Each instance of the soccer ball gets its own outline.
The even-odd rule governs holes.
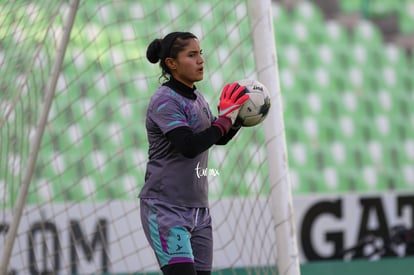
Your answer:
[[[238,115],[237,120],[241,125],[245,127],[249,127],[257,125],[261,123],[266,117],[269,111],[271,105],[269,93],[267,89],[263,84],[256,80],[249,79],[246,79],[238,81],[239,85],[246,86],[246,93],[249,93],[250,98],[242,105],[239,111]]]

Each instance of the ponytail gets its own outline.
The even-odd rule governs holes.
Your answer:
[[[160,76],[168,80],[171,73],[169,67],[165,64],[165,59],[169,57],[174,59],[177,58],[179,52],[180,52],[188,45],[186,40],[194,38],[197,39],[195,35],[189,32],[172,32],[167,35],[162,39],[155,39],[149,44],[147,49],[146,56],[149,62],[154,64],[160,62],[160,66],[162,70],[162,75]]]

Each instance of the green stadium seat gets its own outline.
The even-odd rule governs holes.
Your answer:
[[[305,22],[297,21],[292,21],[292,23],[290,26],[290,31],[291,31],[293,35],[292,34],[293,39],[292,44],[294,44],[302,46],[313,42],[313,38],[312,33],[310,26],[306,25]]]
[[[127,200],[130,199],[136,199],[138,196],[141,185],[138,183],[144,181],[144,177],[140,175],[140,177],[136,177],[135,175],[129,174],[125,174],[120,178],[112,182],[110,188],[109,192],[111,192],[111,196],[115,199]]]
[[[370,124],[367,124],[368,130],[369,139],[376,139],[385,140],[391,138],[392,133],[391,124],[389,117],[383,115],[375,114],[373,118],[372,119]]]
[[[343,142],[336,140],[334,140],[322,149],[326,151],[324,152],[325,162],[329,165],[331,165],[340,169],[341,167],[345,169],[351,165],[350,161],[351,162],[349,154],[348,147]]]
[[[281,47],[278,48],[278,59],[280,68],[287,69],[288,69],[295,73],[295,74],[300,71],[304,68],[309,66],[307,65],[307,61],[305,58],[304,51],[296,45],[294,44],[286,44],[285,46]]]
[[[384,168],[395,174],[399,174],[401,175],[405,172],[403,172],[407,165],[409,166],[413,166],[414,162],[413,140],[402,141],[398,140],[394,140],[384,144],[384,155],[383,164]],[[399,183],[397,184],[402,188],[408,188],[412,181],[407,180],[407,181]]]
[[[362,70],[357,66],[353,66],[348,69],[348,71],[343,72],[346,74],[345,79],[346,77],[349,81],[351,87],[356,90],[360,93],[363,88],[362,88],[364,84],[364,78]]]
[[[357,13],[361,15],[366,18],[373,18],[385,15],[389,13],[397,13],[401,6],[401,2],[391,1],[386,0],[378,1],[351,0],[345,1],[339,1],[341,9],[345,13]]]
[[[288,141],[289,145],[298,142],[305,142],[306,140],[306,136],[303,131],[303,128],[300,122],[301,121],[296,120],[295,117],[289,116],[291,117],[285,116],[284,120],[285,130],[286,140]]]
[[[316,191],[316,183],[318,179],[317,173],[315,171],[311,170],[299,169],[295,167],[292,167],[289,172],[291,183],[292,188],[294,193],[297,194],[308,194]]]
[[[306,91],[305,85],[307,80],[305,75],[303,71],[298,71],[296,72],[288,68],[284,68],[281,66],[279,71],[280,85],[281,92],[284,96],[291,97],[300,97],[302,93],[303,95]]]
[[[311,144],[307,143],[302,143],[298,142],[294,143],[288,142],[288,150],[289,160],[292,166],[293,167],[297,170],[314,170],[316,167],[316,165],[313,158],[313,149]]]
[[[401,76],[398,72],[394,67],[389,65],[385,65],[384,67],[380,68],[379,69],[379,73],[376,77],[380,87],[382,87],[385,89],[394,90],[398,89],[396,90],[402,89],[403,85],[402,81],[400,80]]]
[[[319,27],[320,25],[324,24],[324,17],[321,10],[315,5],[312,2],[308,1],[300,1],[295,7],[293,11],[293,16],[294,20],[300,21],[310,26],[311,25],[315,25]]]
[[[125,179],[124,168],[120,166],[123,164],[123,160],[118,158],[118,156],[112,156],[112,162],[107,164],[102,171],[97,171],[90,176],[95,180],[96,190],[95,199],[99,201],[116,200],[120,199],[131,198],[127,192],[124,183]],[[136,198],[136,193],[134,194]]]
[[[223,188],[222,184],[219,179],[219,177],[215,177],[211,179],[209,179],[209,197],[215,199],[215,198],[219,198],[222,194],[222,188]]]
[[[300,99],[303,101],[302,108],[303,111],[305,116],[308,116],[323,117],[324,114],[326,110],[327,105],[325,101],[326,101],[325,95],[319,92],[309,91],[305,96],[305,97]]]
[[[339,115],[339,117],[343,117],[346,116],[351,118],[353,117],[357,117],[361,108],[361,106],[360,108],[361,103],[359,99],[360,96],[354,92],[353,92],[349,90],[344,90],[339,93],[332,96],[331,99],[335,103],[331,106],[335,109],[332,111]]]
[[[273,26],[276,37],[276,43],[277,45],[281,45],[289,43],[290,36],[289,34],[289,30],[288,26],[290,25],[291,20],[291,16],[287,9],[283,6],[277,2],[273,1],[272,2],[271,4],[272,6]]]
[[[6,184],[6,183],[5,179],[1,179],[3,180],[0,180],[0,196],[2,199],[1,206],[6,209],[8,208],[12,208],[14,205],[17,198],[17,188],[11,188],[14,186],[11,184]]]
[[[223,197],[223,196],[227,197],[244,196],[246,195],[246,179],[242,176],[244,175],[236,174],[237,175],[232,174],[230,170],[228,169],[222,169],[224,170],[220,170],[220,176],[218,180],[220,186],[213,192],[219,197]]]
[[[60,203],[68,201],[81,201],[83,198],[78,195],[81,193],[74,189],[77,187],[78,178],[78,174],[76,172],[76,166],[70,166],[61,174],[57,175],[50,181],[52,185],[51,187],[53,195],[53,202]]]
[[[321,172],[317,182],[316,191],[320,193],[328,193],[332,194],[346,192],[350,190],[350,187],[343,174],[347,172],[341,171],[344,169],[338,169],[337,167],[333,167],[327,166]]]
[[[352,37],[354,42],[358,42],[363,44],[368,47],[373,46],[380,46],[383,42],[382,34],[381,33],[379,29],[375,26],[373,22],[366,20],[361,20],[355,27],[353,30]]]
[[[37,180],[32,180],[29,186],[29,190],[27,195],[26,202],[30,204],[40,204],[50,202],[53,196],[53,193],[50,187],[50,183],[44,180],[36,181]]]
[[[398,140],[402,140],[406,141],[411,139],[414,135],[414,127],[411,125],[414,125],[413,120],[414,122],[414,116],[412,113],[408,113],[408,115],[406,115],[402,112],[399,113],[399,114],[393,117],[393,128],[396,133],[396,136],[400,139]]]
[[[395,96],[393,95],[394,91],[391,91],[387,89],[382,89],[375,93],[373,93],[372,97],[374,112],[377,114],[382,114],[387,116],[391,118],[391,119],[395,117],[398,113],[398,109],[396,108],[397,106],[395,100]]]
[[[382,53],[384,64],[388,65],[392,67],[399,73],[403,73],[405,70],[410,69],[409,59],[407,55],[402,48],[400,48],[393,44],[387,44],[386,46],[385,44]]]
[[[375,191],[379,192],[389,190],[389,188],[387,178],[383,177],[382,173],[374,166],[372,165],[369,165],[362,167],[362,176],[358,190],[365,191]]]
[[[411,190],[413,190],[412,189],[414,185],[414,166],[410,163],[404,165],[402,171],[403,175],[402,177],[405,184],[402,189]]]
[[[412,1],[404,1],[404,3],[400,3],[398,12],[399,18],[399,27],[401,32],[408,34],[413,34],[414,32],[414,27],[413,23],[414,19],[414,2]]]
[[[301,190],[301,184],[298,171],[294,168],[295,167],[290,166],[289,171],[289,178],[292,191],[295,194],[299,194],[306,193],[306,190]]]
[[[292,18],[294,30],[296,35],[300,42],[308,42],[314,44],[319,43],[325,35],[323,28],[325,24],[324,17],[321,10],[317,6],[313,4],[309,1],[300,1],[292,12]],[[305,49],[307,46],[305,44]]]
[[[375,88],[374,84],[375,82],[373,73],[371,69],[367,67],[368,68],[361,68],[355,64],[350,66],[345,72],[344,70],[343,81],[348,80],[348,84],[349,83],[347,88],[353,91],[359,95],[364,95],[371,92]]]
[[[117,164],[123,166],[118,168],[124,171],[120,174],[131,176],[134,177],[137,181],[138,186],[142,185],[144,179],[144,175],[146,167],[147,153],[145,148],[139,147],[141,148],[135,147],[137,148],[130,148],[126,150],[119,152],[119,157],[123,160]]]
[[[340,62],[338,59],[338,55],[339,53],[337,51],[338,47],[333,46],[325,42],[321,42],[320,44],[316,44],[315,46],[314,53],[315,57],[314,59],[315,65],[317,65],[321,66],[321,67],[329,70],[334,69],[334,70],[338,68],[340,64]]]
[[[309,143],[318,145],[321,143],[320,136],[320,123],[316,117],[308,116],[307,116],[303,119],[302,124],[303,130],[306,136]]]
[[[349,45],[348,44],[347,55],[347,59],[349,63],[349,65],[356,66],[360,68],[364,71],[366,71],[375,66],[376,59],[373,53],[375,49],[375,46],[368,46],[358,41]]]
[[[256,172],[252,169],[253,170],[246,171],[244,174],[244,179],[241,183],[241,184],[237,186],[237,194],[235,195],[248,196],[255,195],[253,196],[268,194],[270,193],[270,190],[267,178],[263,178],[262,173],[258,173]]]
[[[41,180],[52,181],[58,177],[62,173],[65,171],[66,164],[65,154],[62,153],[49,148],[46,150],[42,148],[39,155],[36,163],[35,170],[33,177],[33,180],[36,181]]]
[[[278,64],[279,68],[281,71],[289,69],[291,69],[292,63],[293,65],[293,69],[295,69],[295,65],[300,62],[300,55],[299,51],[300,50],[295,47],[290,46],[289,44],[286,44],[282,46],[277,45],[277,52]]]
[[[291,34],[290,21],[283,21],[280,19],[275,19],[273,25],[273,27],[275,35],[275,39],[276,47],[277,49],[282,46],[294,43],[294,39]]]
[[[329,70],[331,69],[323,67],[319,64],[315,66],[315,67],[310,75],[310,83],[311,89],[315,92],[320,93],[321,95],[325,97],[332,94],[332,90],[333,91],[337,90],[334,73],[335,73],[335,69]]]
[[[412,136],[411,136],[404,141],[403,154],[404,163],[414,163],[414,137]]]
[[[341,135],[337,120],[338,121],[339,118],[330,117],[328,113],[327,117],[322,118],[318,118],[319,122],[320,129],[319,132],[319,139],[321,144],[331,143],[342,138],[339,136]]]
[[[326,21],[324,25],[322,25],[321,30],[322,34],[321,38],[321,42],[329,44],[332,47],[343,47],[349,44],[349,37],[347,32],[345,28],[341,26],[339,22],[332,20],[329,21]]]
[[[377,166],[381,166],[384,160],[385,154],[384,150],[385,144],[378,139],[374,138],[367,143],[366,148],[366,152],[370,158],[370,162]]]
[[[47,202],[49,192],[53,192],[55,202],[124,199],[135,199],[144,179],[146,157],[146,132],[137,124],[144,123],[147,100],[159,84],[160,67],[149,63],[144,56],[148,40],[154,33],[167,32],[170,28],[191,27],[201,39],[205,54],[206,73],[214,90],[219,90],[223,83],[246,76],[254,76],[253,45],[249,35],[246,6],[220,0],[189,3],[183,0],[161,5],[145,1],[130,3],[128,9],[109,9],[109,4],[101,3],[99,7],[88,2],[82,3],[89,18],[96,17],[83,31],[75,30],[58,86],[55,101],[28,199],[30,203]],[[325,21],[320,10],[311,1],[303,1],[291,11],[272,0],[273,19],[279,66],[280,86],[284,104],[284,121],[292,185],[295,194],[379,191],[408,189],[414,186],[414,148],[412,138],[414,134],[414,111],[410,104],[414,99],[413,57],[408,57],[404,51],[393,45],[383,43],[380,30],[365,18],[350,34],[336,20]],[[269,190],[267,175],[259,148],[264,142],[264,132],[253,129],[238,136],[238,145],[244,150],[222,150],[216,147],[211,154],[209,167],[219,169],[220,177],[210,177],[210,193],[213,197],[266,194]],[[407,34],[414,31],[412,2],[375,1],[375,6],[362,6],[360,0],[348,0],[339,2],[344,12],[360,12],[369,16],[372,10],[398,9],[401,30]],[[5,190],[5,184],[0,181],[0,194],[13,193],[6,203],[15,200],[15,190]],[[116,25],[117,19],[134,17],[136,24]],[[233,173],[234,169],[240,170],[240,163],[249,168],[238,176]],[[84,52],[84,44],[93,41],[90,51]],[[217,95],[211,93],[205,96],[217,100]],[[97,57],[100,63],[89,65]],[[243,40],[242,47],[233,43]],[[90,86],[93,92],[83,93]],[[100,30],[101,23],[105,23],[107,27]],[[65,87],[73,82],[70,91]],[[113,46],[123,40],[123,45]],[[201,17],[203,24],[196,24]],[[83,76],[74,78],[81,71]],[[170,27],[160,30],[164,24]],[[183,2],[188,9],[182,10]]]
[[[345,13],[351,13],[360,12],[361,10],[363,1],[359,0],[349,0],[347,1],[341,1],[339,2],[340,4],[341,11]]]

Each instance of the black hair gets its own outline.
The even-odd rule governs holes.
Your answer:
[[[171,72],[164,60],[169,57],[174,59],[177,58],[179,52],[181,52],[188,44],[188,39],[198,38],[195,35],[189,32],[172,32],[167,35],[162,39],[154,39],[148,46],[146,54],[148,61],[154,64],[160,61],[160,66],[162,70],[161,78],[169,79]]]

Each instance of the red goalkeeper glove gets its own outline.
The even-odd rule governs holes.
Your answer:
[[[218,126],[221,130],[223,134],[227,133],[235,122],[241,105],[249,99],[249,95],[245,91],[245,86],[241,86],[236,82],[225,85],[222,91],[218,108],[218,114],[219,118],[212,124]]]

